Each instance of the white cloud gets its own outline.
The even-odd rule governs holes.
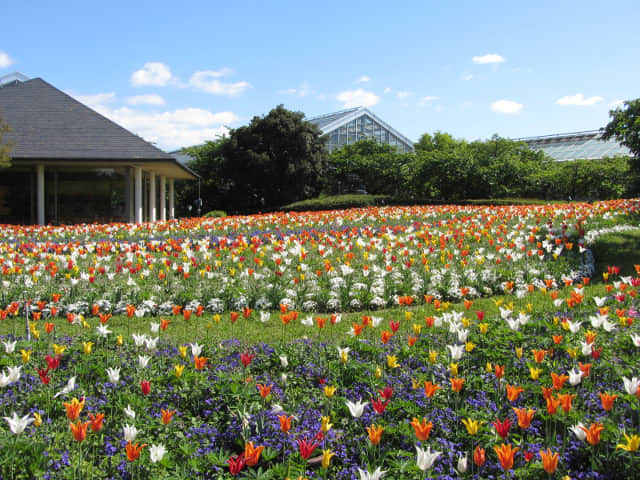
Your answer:
[[[147,105],[160,106],[165,105],[165,99],[159,95],[155,94],[145,94],[143,95],[133,96],[127,98],[127,103],[134,106],[141,105]]]
[[[523,107],[523,105],[514,101],[504,99],[491,103],[491,109],[493,112],[507,114],[519,114]]]
[[[364,106],[364,107],[376,105],[379,101],[379,97],[373,93],[360,89],[355,90],[349,90],[339,93],[336,98],[343,103],[343,108],[350,108],[360,106]]]
[[[277,91],[280,94],[289,95],[293,96],[304,97],[309,95],[315,93],[306,82],[301,84],[298,88],[291,88]]]
[[[556,102],[556,104],[564,106],[590,106],[600,102],[604,100],[601,96],[593,96],[585,99],[582,93],[577,94],[572,96],[566,96],[559,98]]]
[[[136,71],[131,75],[130,82],[135,86],[167,86],[173,79],[169,66],[161,62],[149,62],[144,64],[144,68]]]
[[[187,108],[170,111],[152,113],[128,107],[113,108],[109,104],[115,100],[115,93],[104,93],[92,95],[72,95],[79,100],[86,104],[106,117],[150,142],[154,143],[160,148],[169,150],[202,143],[207,140],[212,140],[229,132],[228,125],[240,119],[234,112],[219,112],[215,113],[199,108]]]
[[[624,104],[624,100],[620,99],[618,100],[616,100],[609,103],[608,106],[613,108],[622,107]]]
[[[387,94],[391,92],[393,90],[389,87],[387,87],[385,88],[383,93]]]
[[[242,81],[234,83],[226,83],[219,80],[219,78],[230,74],[231,70],[226,68],[219,71],[213,71],[209,70],[205,71],[196,71],[191,77],[189,84],[196,89],[212,94],[233,96],[242,93],[252,86],[247,81]]]
[[[473,63],[479,64],[483,64],[500,63],[505,62],[505,58],[498,54],[488,54],[481,56],[474,56],[472,59]]]
[[[396,93],[398,99],[403,100],[413,95],[415,93],[408,91],[398,91],[397,94]]]
[[[9,66],[14,63],[14,59],[13,59],[6,53],[4,51],[0,51],[0,68],[5,68]]]
[[[370,77],[369,77],[365,75],[363,76],[362,76],[354,83],[365,83],[370,81]]]
[[[472,79],[473,77],[473,75],[471,74],[467,74],[462,77],[464,79],[462,80],[468,81]]]
[[[418,104],[420,106],[424,106],[434,101],[439,100],[439,97],[437,96],[426,96],[421,98]]]

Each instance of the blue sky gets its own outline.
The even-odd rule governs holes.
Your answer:
[[[278,104],[313,116],[363,104],[414,142],[425,132],[444,131],[468,140],[488,138],[495,133],[508,138],[597,129],[607,124],[609,110],[621,101],[640,97],[637,25],[640,1],[621,1],[425,1],[327,0],[320,2],[288,1],[132,1],[86,2],[10,2],[2,7],[4,22],[0,34],[0,76],[17,70],[30,77],[40,77],[84,102],[158,146],[169,150],[202,142],[264,114]]]

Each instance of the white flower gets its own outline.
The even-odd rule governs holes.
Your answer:
[[[468,329],[458,329],[457,331],[458,341],[463,343],[467,341],[470,330]]]
[[[383,320],[383,318],[382,317],[378,317],[372,316],[371,319],[371,324],[373,328],[377,328],[381,323]],[[337,321],[336,322],[337,324]]]
[[[133,426],[126,424],[128,425],[123,425],[124,440],[133,443],[135,440],[138,433],[138,431],[135,426]]]
[[[271,413],[276,414],[277,414],[283,411],[283,407],[278,404],[273,403],[271,410]]]
[[[571,333],[575,334],[579,332],[582,322],[574,322],[570,320],[567,320],[567,324]]]
[[[142,334],[134,334],[136,333],[132,334],[132,337],[134,341],[135,346],[143,346],[145,343],[146,335]]]
[[[361,402],[361,400],[358,400],[358,402],[352,402],[348,400],[345,403],[349,410],[352,416],[352,417],[357,418],[361,417],[364,411],[365,406],[369,403],[367,402]]]
[[[12,417],[2,417],[8,422],[11,432],[15,434],[19,434],[23,432],[27,426],[35,420],[35,419],[30,413],[21,418],[18,416],[16,412],[13,412]]]
[[[587,355],[591,355],[592,349],[591,344],[590,344],[585,341],[581,341],[581,349],[582,355],[589,356]]]
[[[599,314],[595,315],[589,316],[589,319],[593,328],[600,328],[605,320],[607,320],[608,316]]]
[[[4,341],[3,339],[2,343],[4,344],[5,350],[6,353],[9,354],[13,353],[15,350],[15,348],[17,341],[10,341],[8,340]]]
[[[196,343],[191,343],[191,351],[193,356],[200,356],[200,355],[202,351],[202,346]]]
[[[120,378],[120,368],[107,368],[106,371],[108,378],[110,383],[114,383],[114,384],[118,382]]]
[[[574,369],[568,372],[569,376],[569,383],[573,386],[574,386],[580,383],[582,378],[583,373],[581,370],[574,368]]]
[[[301,321],[301,324],[306,326],[309,327],[313,327],[314,325],[313,318],[310,316],[307,317]]]
[[[521,312],[520,311],[518,318],[519,323],[523,326],[527,324],[528,323],[530,319],[530,315],[525,314]]]
[[[343,348],[339,347],[337,347],[339,356],[342,362],[346,362],[348,359],[349,352],[352,350],[348,347]]]
[[[597,307],[603,307],[607,299],[606,297],[592,297]]]
[[[159,331],[160,324],[156,322],[150,322],[150,327],[151,333],[158,333]]]
[[[54,399],[55,398],[61,395],[65,395],[69,393],[73,390],[75,389],[75,384],[76,378],[77,377],[73,376],[68,381],[66,386],[60,391],[54,395]]]
[[[602,327],[605,331],[610,333],[611,332],[617,328],[616,324],[611,322],[607,319],[606,318],[602,324]]]
[[[636,377],[631,378],[633,379],[628,379],[627,377],[623,377],[624,387],[626,391],[629,395],[635,395],[638,390],[640,386],[640,380]]]
[[[156,462],[161,461],[164,456],[167,452],[166,448],[162,444],[156,445],[152,444],[150,448],[150,458],[153,464],[154,463],[158,463]]]
[[[447,347],[450,351],[452,361],[457,361],[461,359],[463,355],[465,346],[463,345],[447,345]]]
[[[520,326],[520,322],[516,319],[506,318],[505,320],[509,326],[511,330],[516,331],[518,331]]]
[[[9,377],[6,373],[2,372],[1,374],[0,372],[0,388],[4,388],[5,387],[11,383]]]
[[[260,311],[260,321],[263,323],[267,323],[265,322],[269,321],[270,317],[271,316],[269,312]]]
[[[430,446],[425,450],[421,449],[420,447],[416,446],[417,458],[417,464],[419,468],[423,471],[425,471],[431,467],[436,459],[443,453],[438,451],[431,452]]]
[[[341,315],[335,315],[335,319],[333,323],[336,324],[340,323],[342,319]]]
[[[281,355],[279,356],[280,362],[282,367],[285,368],[288,366],[288,359],[286,355]]]
[[[456,470],[461,474],[466,472],[468,468],[468,463],[467,454],[463,455],[465,456],[460,456],[458,459]]]
[[[633,343],[636,347],[640,347],[640,334],[636,334],[632,333],[631,332],[630,337]]]
[[[124,409],[124,413],[129,417],[135,420],[136,416],[136,412],[129,406],[131,405],[126,405],[128,406]]]
[[[103,337],[105,337],[109,334],[113,332],[111,331],[110,331],[106,325],[102,325],[102,324],[95,328],[99,332],[97,333]]]
[[[374,472],[370,473],[367,471],[358,468],[359,480],[378,480],[382,479],[386,471],[382,471],[380,466]]]
[[[21,375],[21,370],[22,366],[17,366],[13,367],[7,367],[7,374],[9,379],[9,383],[13,383],[18,381]]]
[[[159,337],[153,337],[155,338],[147,337],[145,340],[145,345],[148,350],[154,350],[157,348],[157,344],[159,340]]]
[[[144,355],[139,355],[138,358],[138,363],[140,368],[146,368],[151,358],[150,356]]]
[[[281,379],[282,383],[286,386],[286,383],[288,378],[287,374],[283,373],[281,375]]]
[[[569,427],[569,429],[580,441],[584,441],[586,438],[586,432],[581,428],[585,426],[580,421],[579,423],[573,426]]]

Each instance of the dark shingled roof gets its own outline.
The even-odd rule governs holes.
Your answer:
[[[4,118],[12,132],[3,133],[3,141],[13,143],[11,157],[16,160],[40,159],[97,160],[167,160],[175,162],[173,157],[128,131],[39,78],[26,81],[10,83],[0,87],[0,116]]]

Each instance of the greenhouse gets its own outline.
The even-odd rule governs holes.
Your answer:
[[[630,156],[629,150],[614,140],[605,141],[601,139],[601,133],[597,130],[572,133],[558,134],[534,137],[520,138],[514,140],[525,142],[531,149],[542,152],[558,161],[567,161],[581,159],[595,160],[607,157],[624,156]]]

